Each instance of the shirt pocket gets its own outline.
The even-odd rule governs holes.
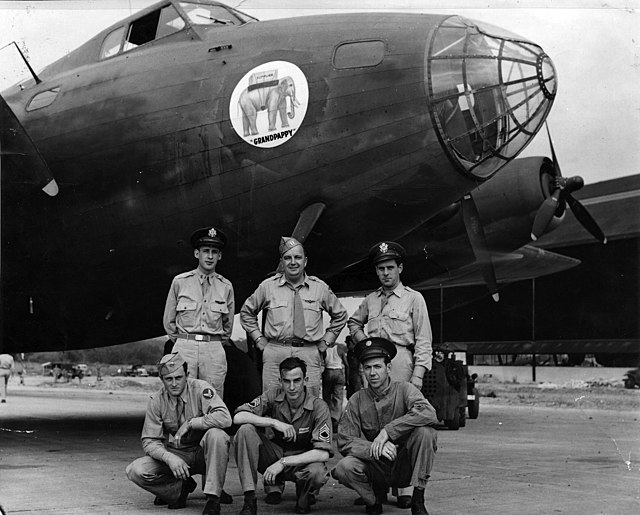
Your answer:
[[[215,331],[223,331],[223,323],[229,312],[228,305],[227,307],[226,301],[219,299],[211,299],[208,310],[208,324],[211,329]]]
[[[195,315],[197,308],[197,302],[191,299],[184,298],[179,300],[176,308],[177,318],[181,325],[185,325],[192,326],[195,322]]]
[[[409,330],[410,326],[410,317],[409,313],[404,312],[394,309],[390,311],[388,316],[389,320],[389,327],[390,331],[394,334],[400,335],[404,335]]]

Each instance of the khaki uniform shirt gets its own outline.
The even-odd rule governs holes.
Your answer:
[[[14,366],[14,357],[9,354],[0,354],[0,369],[9,370],[13,370]]]
[[[240,321],[243,328],[255,341],[261,334],[269,340],[281,340],[294,336],[294,321],[293,317],[294,301],[294,291],[287,285],[284,274],[278,273],[262,282],[255,291],[245,302],[240,311]],[[316,277],[305,275],[304,283],[299,292],[303,304],[306,329],[305,340],[312,342],[323,340],[329,344],[333,344],[346,323],[348,313],[326,283]],[[265,325],[261,333],[258,324],[257,315],[263,308],[267,313]],[[327,312],[331,318],[330,324],[325,332],[323,328],[323,311]]]
[[[339,424],[337,439],[338,450],[345,456],[351,456],[369,459],[371,455],[371,443],[382,429],[386,430],[390,440],[394,443],[410,433],[415,427],[428,426],[435,427],[438,422],[435,410],[416,387],[407,382],[389,382],[388,386],[379,397],[369,388],[363,389],[354,393],[348,403]]]
[[[222,343],[227,343],[231,336],[235,311],[234,292],[231,282],[219,274],[215,273],[207,276],[196,269],[179,275],[173,279],[166,302],[163,321],[165,330],[170,338],[175,341],[179,333],[200,334],[218,336],[222,337]],[[205,283],[208,279],[209,284],[205,295]]]
[[[329,409],[324,401],[312,395],[306,390],[305,398],[302,408],[295,413],[291,413],[284,391],[280,386],[269,389],[253,400],[238,407],[234,413],[245,411],[263,417],[268,417],[292,425],[296,432],[296,441],[286,441],[283,434],[278,431],[274,431],[273,442],[282,448],[285,456],[300,454],[312,449],[318,449],[328,451],[330,456],[333,456],[331,420]]]
[[[391,294],[385,306],[382,306],[385,295],[382,287],[367,295],[356,311],[348,320],[348,327],[351,335],[358,342],[366,337],[364,329],[366,323],[368,337],[384,337],[397,345],[404,346],[415,345],[414,352],[414,366],[422,365],[430,371],[432,362],[432,332],[426,304],[422,294],[400,283]]]
[[[224,429],[231,426],[232,420],[226,405],[212,387],[205,381],[197,379],[187,378],[187,385],[181,396],[184,408],[184,421],[191,421],[192,429],[184,435],[178,448],[173,438],[180,426],[177,398],[170,395],[164,386],[158,391],[152,394],[148,402],[141,438],[144,452],[153,458],[163,461],[163,456],[168,452],[166,448],[172,448],[186,450],[197,449],[204,434],[208,429],[216,427]]]

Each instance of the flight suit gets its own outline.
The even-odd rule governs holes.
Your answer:
[[[188,364],[188,373],[190,377],[202,379],[213,385],[220,397],[224,399],[224,386],[227,370],[227,361],[223,345],[227,345],[231,336],[235,309],[233,288],[231,282],[218,273],[207,275],[196,269],[176,276],[173,280],[166,301],[163,321],[166,334],[174,341],[173,352],[179,352]]]
[[[306,389],[305,400],[301,410],[292,415],[284,391],[280,386],[268,390],[253,400],[238,407],[236,413],[246,411],[262,417],[269,417],[291,425],[296,429],[296,441],[285,441],[281,432],[274,431],[271,439],[252,424],[242,424],[235,435],[235,450],[239,476],[243,491],[255,490],[258,472],[263,473],[272,464],[284,457],[300,454],[312,449],[323,449],[333,456],[331,422],[329,409],[322,399],[315,397]],[[300,466],[287,467],[278,477],[278,483],[274,485],[265,485],[265,492],[277,491],[282,492],[285,480],[294,481],[304,494],[317,490],[324,485],[329,476],[325,463],[316,462]]]
[[[224,429],[231,426],[232,421],[229,411],[221,398],[209,384],[201,380],[188,378],[186,387],[181,396],[183,410],[180,414],[178,399],[170,395],[164,387],[150,396],[147,407],[141,439],[146,456],[137,459],[127,467],[126,472],[129,479],[139,486],[170,503],[175,502],[181,493],[182,480],[176,479],[163,458],[168,452],[180,457],[189,465],[192,474],[203,474],[207,476],[203,490],[205,494],[220,496],[224,482],[228,461],[230,438]],[[173,437],[184,421],[191,420],[192,430],[186,433],[178,447]]]
[[[377,396],[371,388],[359,390],[350,398],[339,424],[337,436],[337,447],[343,456],[331,473],[342,484],[355,490],[369,506],[376,502],[374,490],[388,486],[406,487],[410,486],[424,488],[430,475],[437,450],[436,412],[419,390],[409,383],[390,381],[381,396]],[[387,431],[390,441],[397,446],[398,452],[396,460],[390,461],[384,458],[377,460],[371,456],[371,443],[383,428]]]
[[[242,326],[255,342],[262,335],[269,341],[263,351],[263,364],[262,375],[263,391],[279,385],[280,376],[279,365],[285,358],[295,356],[305,360],[309,380],[307,386],[315,396],[320,397],[321,393],[323,360],[318,347],[323,340],[327,346],[332,345],[346,323],[347,312],[328,285],[316,277],[306,275],[299,293],[303,303],[306,335],[303,339],[295,339],[294,334],[294,291],[288,284],[284,274],[278,273],[261,283],[255,291],[245,302],[240,311],[240,321]],[[263,309],[267,312],[264,326],[261,332],[256,315]],[[323,311],[327,312],[332,320],[325,332],[323,328]]]

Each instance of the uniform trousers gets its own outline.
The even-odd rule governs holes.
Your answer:
[[[243,492],[256,490],[257,476],[258,472],[263,473],[271,465],[283,457],[284,453],[282,448],[270,440],[252,424],[243,424],[238,430],[234,438],[235,456],[241,485]],[[263,485],[267,493],[275,491],[282,493],[285,481],[292,481],[296,483],[298,495],[304,495],[318,490],[328,481],[328,470],[324,462],[315,462],[304,465],[298,466],[288,466],[277,476],[275,485]]]
[[[7,386],[9,379],[11,375],[11,369],[0,369],[0,399],[6,399],[7,393]]]
[[[204,380],[211,384],[220,397],[224,400],[224,386],[227,370],[227,361],[225,351],[220,341],[196,341],[178,337],[173,347],[173,352],[179,352],[188,365],[188,376],[194,378]]]
[[[393,486],[401,488],[411,486],[425,488],[432,469],[437,449],[437,432],[433,427],[424,426],[415,428],[407,437],[398,442],[398,454],[396,460],[390,461],[385,458],[376,461],[372,456],[366,459],[348,456],[340,460],[332,472],[332,476],[342,484],[356,491],[367,505],[373,505],[376,501],[375,490],[385,491],[387,486]]]
[[[279,366],[282,361],[289,357],[298,357],[306,362],[308,382],[307,385],[307,390],[317,397],[321,397],[322,393],[321,389],[322,379],[323,360],[317,347],[315,344],[310,344],[299,347],[281,344],[270,340],[263,350],[263,357],[262,382],[263,392],[272,387],[280,385],[280,375]]]
[[[344,397],[345,377],[345,372],[341,369],[332,369],[326,368],[323,373],[322,378],[322,397],[329,407],[332,421],[334,429],[336,428],[342,412],[343,401]]]
[[[205,494],[220,496],[224,482],[228,463],[230,440],[229,435],[221,429],[211,428],[205,434],[200,443],[200,447],[192,450],[182,450],[167,448],[167,451],[183,459],[190,468],[191,474],[202,474],[206,477],[203,489]],[[135,484],[170,503],[177,501],[182,489],[182,480],[175,478],[168,465],[149,456],[145,456],[136,460],[126,467],[126,475]]]
[[[397,354],[396,355],[391,362],[391,369],[390,373],[391,381],[408,382],[412,376],[414,367],[413,360],[413,353],[405,346],[396,345]]]

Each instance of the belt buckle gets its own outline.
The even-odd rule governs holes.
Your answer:
[[[205,341],[205,337],[204,335],[196,334],[194,335],[195,341]]]

